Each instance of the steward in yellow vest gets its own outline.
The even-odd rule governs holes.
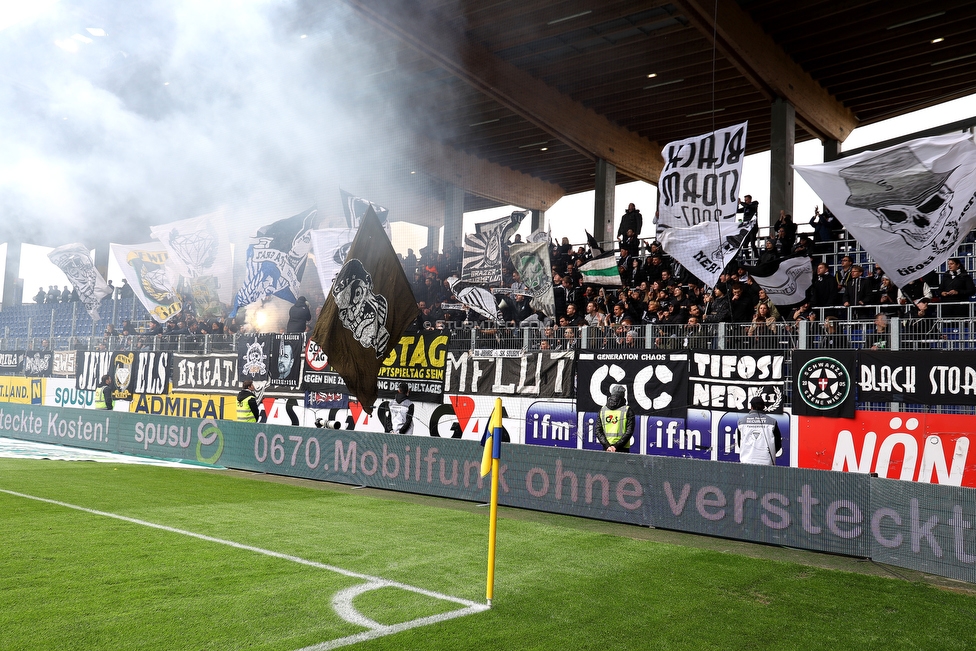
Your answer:
[[[258,422],[260,415],[254,390],[253,380],[245,380],[242,385],[242,389],[237,396],[236,411],[236,417],[239,422]]]
[[[626,403],[625,393],[626,389],[623,385],[615,384],[610,386],[610,396],[605,407],[601,409],[595,431],[596,438],[607,452],[628,452],[633,438],[634,426],[635,419]]]

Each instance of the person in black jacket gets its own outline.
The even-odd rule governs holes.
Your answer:
[[[947,266],[948,270],[943,276],[938,293],[941,303],[956,303],[967,302],[976,290],[973,280],[963,268],[959,258],[948,259]],[[959,317],[968,315],[968,308],[964,306],[943,307],[942,316]]]
[[[306,297],[300,296],[295,303],[289,310],[289,318],[286,327],[286,333],[301,333],[305,332],[308,323],[311,319],[311,314]]]
[[[627,236],[628,230],[633,230],[634,237],[638,237],[642,231],[643,218],[640,212],[636,207],[634,203],[630,203],[627,209],[621,219],[621,222],[617,232],[617,239],[620,240]],[[631,253],[636,255],[637,251]]]

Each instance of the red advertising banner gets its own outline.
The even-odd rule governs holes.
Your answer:
[[[843,419],[800,416],[797,435],[798,466],[802,468],[867,473],[877,473],[879,477],[955,486],[976,487],[976,451],[971,450],[971,439],[976,436],[976,416],[890,412],[856,411],[854,419]]]

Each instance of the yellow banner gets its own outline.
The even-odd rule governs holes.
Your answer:
[[[42,404],[44,392],[44,380],[40,378],[30,378],[7,376],[0,376],[0,402],[4,402],[20,404]]]
[[[236,420],[236,400],[235,396],[179,393],[162,395],[135,394],[129,404],[129,412],[141,414],[186,417],[190,418]]]

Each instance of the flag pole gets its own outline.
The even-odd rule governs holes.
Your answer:
[[[500,450],[502,423],[502,405],[500,397],[496,399],[490,422],[492,453],[491,470],[491,491],[489,521],[489,536],[486,598],[488,607],[492,606],[495,562],[499,481]]]

